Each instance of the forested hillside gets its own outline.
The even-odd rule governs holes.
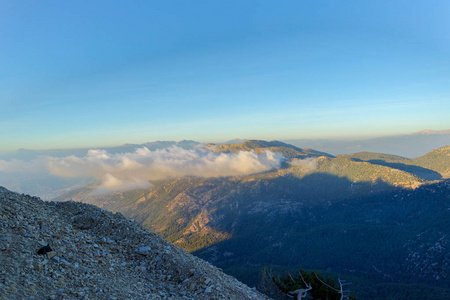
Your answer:
[[[418,162],[428,161],[428,165],[413,165],[414,161],[402,157],[371,153],[337,156],[314,156],[303,159],[289,158],[281,169],[255,175],[220,178],[185,177],[154,182],[154,188],[94,197],[90,195],[96,185],[66,195],[58,200],[73,200],[91,203],[112,211],[120,211],[172,242],[219,266],[251,285],[257,285],[259,268],[272,264],[276,269],[293,268],[315,269],[349,278],[355,283],[352,289],[358,298],[383,299],[392,294],[410,295],[406,299],[418,299],[419,291],[426,291],[427,295],[449,295],[447,287],[450,283],[449,246],[450,226],[450,185],[448,180],[427,180],[426,173],[441,178],[445,176],[439,168],[431,169],[434,159],[442,159],[447,153],[445,149],[432,153]],[[252,149],[259,149],[260,143],[251,142]],[[220,151],[232,151],[223,146]]]
[[[298,158],[317,157],[321,156],[334,157],[327,153],[318,151],[311,149],[302,149],[289,144],[277,141],[270,141],[270,142],[258,140],[250,140],[245,142],[237,144],[229,144],[219,145],[209,144],[211,150],[218,152],[227,152],[250,151],[254,151],[259,154],[262,151],[271,151],[276,152],[281,154],[287,158]]]
[[[439,172],[444,178],[450,178],[450,145],[448,145],[443,147],[436,149],[430,152],[425,155],[412,160],[412,164],[413,164]]]

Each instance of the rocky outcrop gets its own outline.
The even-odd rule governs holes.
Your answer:
[[[91,205],[75,202],[45,202],[36,197],[14,193],[0,186],[0,299],[268,299],[267,297],[250,288],[208,263],[174,246],[157,235],[141,227],[133,221],[124,217],[119,213],[114,214]]]

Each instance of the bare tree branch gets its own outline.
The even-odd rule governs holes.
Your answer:
[[[331,286],[327,284],[318,277],[316,273],[314,273],[314,274],[319,281],[331,289],[332,289],[337,292],[339,293],[342,291],[340,290],[335,289],[337,288],[331,287]]]
[[[299,270],[299,274],[306,287],[308,287],[308,285],[304,279],[301,273],[301,270]]]
[[[288,274],[290,278],[292,281],[293,282],[295,283],[295,281],[289,271]]]
[[[298,290],[288,292],[288,296],[291,295],[297,295],[297,300],[300,300],[306,297],[308,291],[312,289],[312,286],[308,284],[307,289],[296,289]]]
[[[346,299],[350,298],[348,297],[349,296],[344,294],[347,292],[344,292],[343,287],[344,285],[348,285],[350,283],[344,283],[344,281],[340,279],[338,279],[339,284],[340,286],[340,290],[338,290],[335,288],[327,284],[318,277],[316,273],[314,273],[314,274],[319,281],[331,289],[341,294],[340,300],[343,300],[345,296]]]
[[[306,297],[308,291],[312,289],[312,288],[311,284],[307,284],[302,275],[300,271],[300,276],[305,285],[305,289],[296,289],[298,290],[288,292],[287,296],[293,298],[293,295],[297,295],[297,300],[300,300]],[[288,271],[288,274],[291,280],[295,283],[296,283],[291,274]]]

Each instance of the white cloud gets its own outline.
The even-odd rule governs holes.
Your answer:
[[[139,177],[131,178],[125,178],[119,179],[108,173],[102,178],[101,185],[90,195],[94,195],[93,196],[106,194],[113,191],[120,191],[120,192],[137,189],[143,189],[152,187],[152,185],[149,181],[144,178],[137,178]]]
[[[205,177],[212,177],[244,175],[262,172],[279,167],[284,158],[282,155],[268,151],[263,152],[259,155],[254,152],[220,153],[211,152],[204,148],[198,148],[191,150],[186,150],[178,147],[174,147],[152,151],[144,147],[130,153],[110,154],[104,150],[91,150],[82,158],[71,156],[61,158],[47,157],[48,168],[52,174],[67,177],[94,177],[102,183],[96,193],[102,193],[110,191],[123,191],[141,188],[147,188],[151,186],[150,181],[174,177],[190,175]]]
[[[318,167],[317,158],[308,158],[304,159],[294,159],[289,163],[293,166],[301,168],[303,171],[308,172],[316,170]]]

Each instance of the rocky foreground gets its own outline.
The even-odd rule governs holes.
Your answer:
[[[91,205],[75,202],[45,202],[36,197],[14,193],[0,186],[0,299],[268,299],[267,297],[250,288],[208,263],[174,246],[157,235],[141,227],[136,223],[118,213],[114,214]]]

